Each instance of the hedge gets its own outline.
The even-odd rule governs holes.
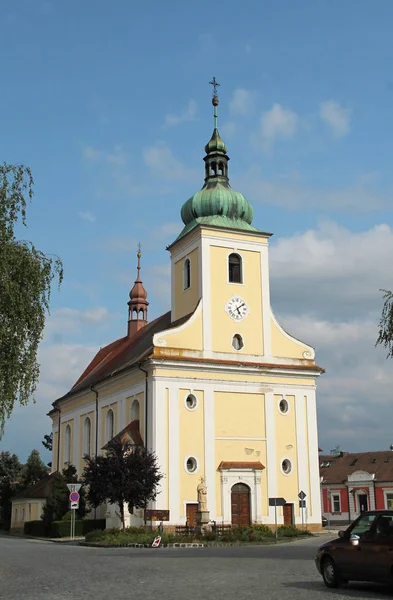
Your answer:
[[[24,534],[40,537],[51,537],[55,538],[68,537],[70,536],[70,521],[53,521],[48,531],[46,524],[41,520],[25,522],[24,527]],[[95,519],[87,520],[75,520],[75,536],[82,536],[91,531],[105,529],[106,523],[105,519]]]

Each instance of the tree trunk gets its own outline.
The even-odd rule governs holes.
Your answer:
[[[125,526],[124,509],[124,503],[122,502],[121,501],[119,505],[120,511],[120,513],[122,525],[123,531],[125,530]]]

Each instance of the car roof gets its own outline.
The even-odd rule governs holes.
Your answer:
[[[374,510],[366,511],[362,512],[360,516],[365,515],[363,514],[370,515],[389,514],[393,515],[393,510],[389,509],[376,509]]]

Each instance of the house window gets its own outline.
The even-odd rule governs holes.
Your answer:
[[[191,287],[189,286],[191,285],[190,270],[191,265],[189,259],[186,259],[183,266],[183,284],[184,290],[186,290]]]
[[[22,521],[26,520],[25,519],[25,510],[23,507],[22,512]]]
[[[332,512],[337,513],[341,512],[340,499],[340,494],[332,494],[331,496],[332,508]]]
[[[387,493],[386,496],[386,509],[393,510],[393,493]]]
[[[242,274],[242,261],[241,256],[235,253],[231,253],[228,258],[228,276],[229,282],[234,283],[243,283]]]
[[[89,417],[86,417],[84,424],[84,454],[90,456],[91,438],[91,421]]]
[[[114,436],[114,415],[112,409],[109,409],[106,415],[106,441],[109,442]]]
[[[15,509],[14,514],[14,520],[17,521],[18,519],[18,509]]]
[[[285,475],[289,475],[291,473],[292,469],[292,464],[290,460],[288,459],[284,459],[281,464],[281,467],[282,471]]]
[[[67,424],[65,430],[65,447],[64,462],[68,464],[71,462],[71,428],[69,424]]]

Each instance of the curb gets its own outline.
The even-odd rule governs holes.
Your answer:
[[[111,544],[88,542],[79,542],[78,545],[87,547],[108,548],[146,548],[157,549],[148,544],[139,544],[135,543],[123,544]],[[160,545],[158,548],[194,548],[207,547],[206,544],[200,543],[165,543]]]

